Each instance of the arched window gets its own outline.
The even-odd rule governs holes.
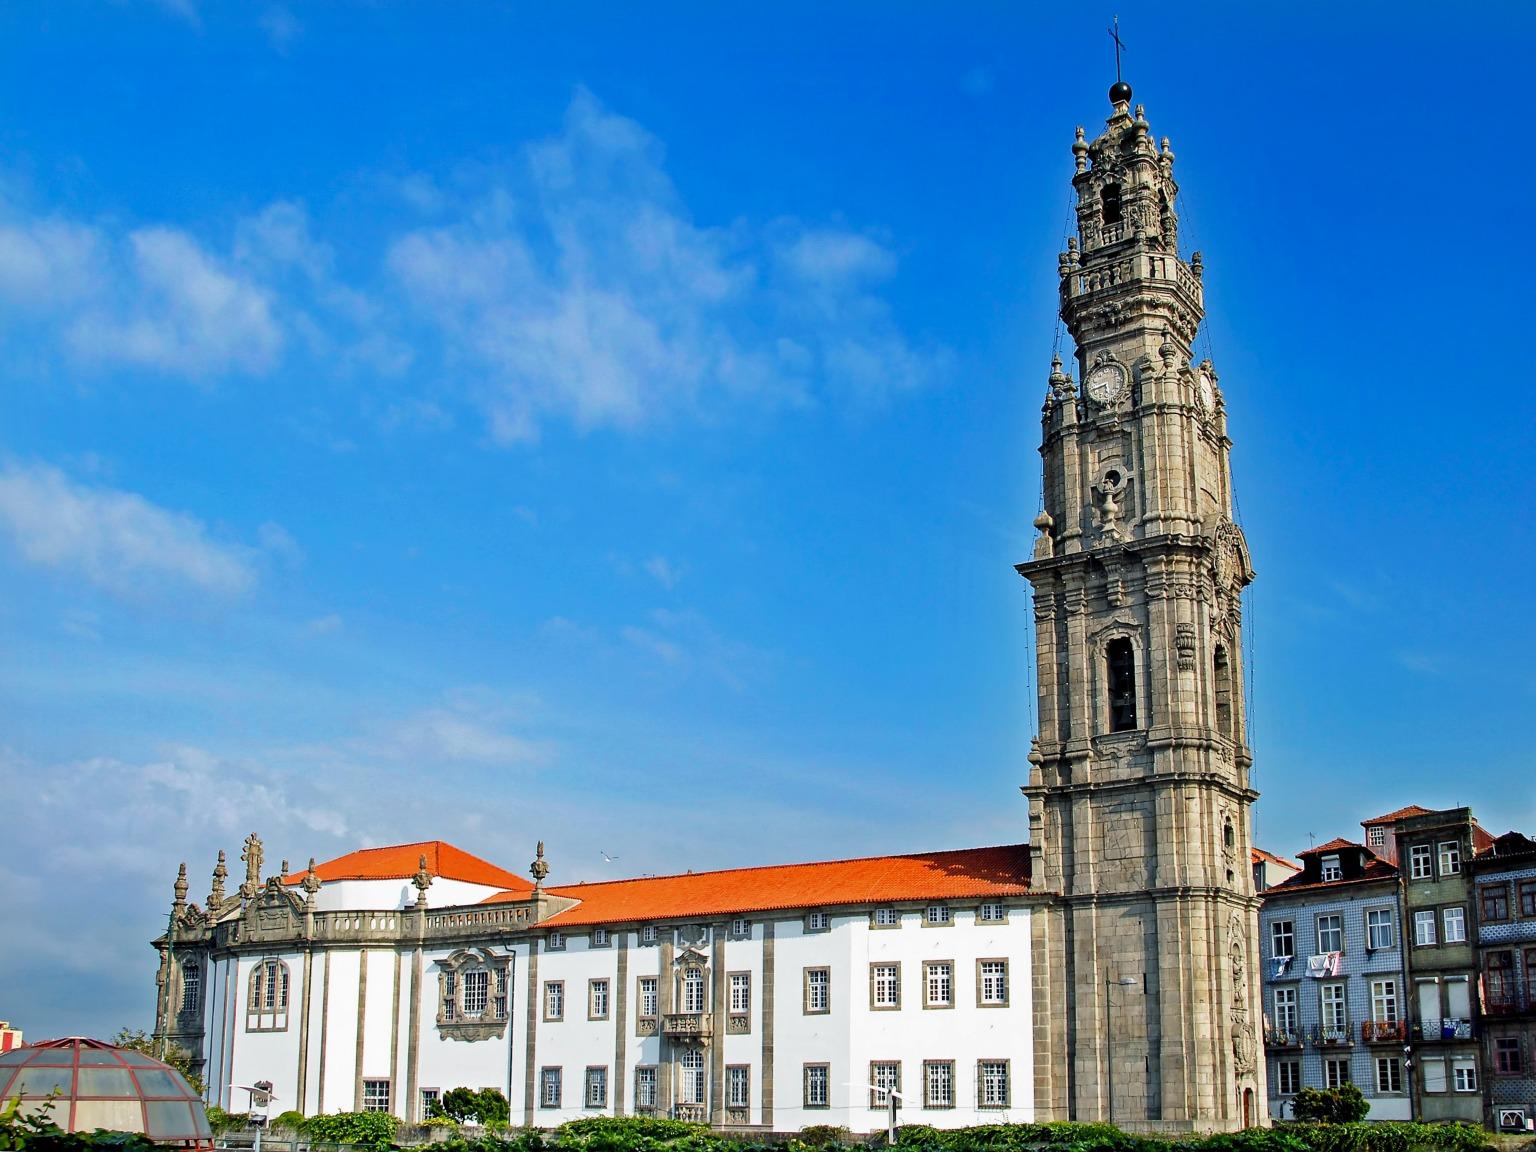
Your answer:
[[[1235,847],[1235,831],[1231,819],[1224,820],[1223,831],[1223,839],[1224,847],[1230,850]]]
[[[1217,645],[1214,654],[1214,692],[1217,729],[1227,738],[1233,739],[1231,695],[1232,691],[1230,662],[1224,645]]]
[[[199,964],[193,961],[183,964],[181,972],[181,998],[180,1011],[185,1014],[194,1014],[201,1010],[201,970]]]
[[[1122,211],[1121,190],[1119,185],[1111,183],[1104,186],[1101,193],[1102,224],[1108,225],[1120,222],[1122,218]]]
[[[288,1024],[287,1020],[289,1003],[289,972],[286,964],[274,957],[259,961],[250,973],[247,1012],[247,1029],[251,1031],[285,1030]]]
[[[704,971],[698,967],[690,966],[682,971],[680,983],[680,1011],[687,1013],[700,1013],[705,1011],[705,993],[706,985]]]
[[[1118,638],[1109,642],[1106,648],[1110,721],[1110,731],[1115,732],[1132,730],[1137,727],[1135,671],[1134,652],[1129,638]]]

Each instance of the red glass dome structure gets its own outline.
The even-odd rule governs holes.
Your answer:
[[[162,1062],[133,1049],[121,1048],[88,1038],[72,1037],[23,1046],[0,1054],[0,1100],[7,1101],[20,1097],[20,1111],[27,1116],[43,1113],[61,1129],[72,1132],[97,1130],[139,1133],[162,1145],[200,1149],[212,1149],[212,1136],[202,1101],[179,1072]]]

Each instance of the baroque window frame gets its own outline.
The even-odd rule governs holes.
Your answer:
[[[499,955],[486,948],[463,948],[438,961],[438,1005],[435,1022],[441,1037],[458,1041],[471,1042],[503,1038],[511,1016],[512,955]],[[465,1009],[466,977],[470,972],[486,974],[486,1007],[478,1014],[471,1014]]]

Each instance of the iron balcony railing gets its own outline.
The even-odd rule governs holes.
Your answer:
[[[1405,1021],[1362,1021],[1361,1026],[1361,1039],[1367,1043],[1386,1043],[1401,1042],[1407,1039],[1407,1027]]]

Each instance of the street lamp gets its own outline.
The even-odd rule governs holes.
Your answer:
[[[897,1140],[897,1101],[906,1099],[904,1095],[895,1089],[871,1084],[863,1086],[874,1092],[886,1093],[888,1106],[887,1141],[887,1147],[895,1147]],[[849,1086],[858,1086],[853,1083]]]
[[[1106,1089],[1107,1119],[1110,1124],[1114,1124],[1113,1077],[1113,1056],[1110,1048],[1112,1036],[1111,1018],[1113,1001],[1113,986],[1127,987],[1134,986],[1138,981],[1129,978],[1113,980],[1106,975],[1105,984],[1106,990],[1105,1013],[1105,1043],[1104,1052],[1106,1076]]]
[[[252,1123],[255,1127],[255,1135],[253,1152],[262,1152],[262,1132],[267,1120],[267,1110],[276,1098],[272,1082],[263,1080],[248,1086],[234,1085],[235,1088],[247,1091],[249,1095],[248,1112]]]

